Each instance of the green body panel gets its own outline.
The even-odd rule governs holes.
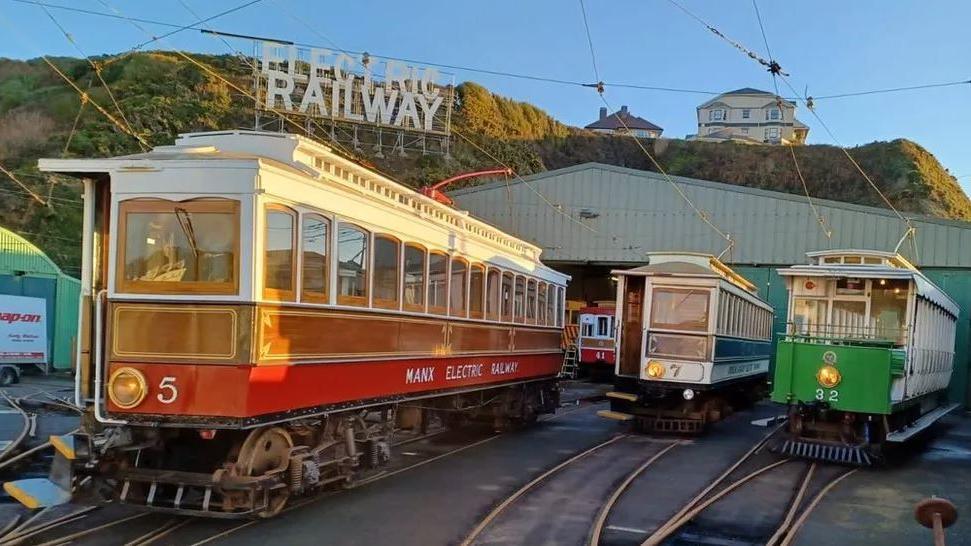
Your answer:
[[[903,370],[902,351],[881,347],[838,345],[782,340],[778,342],[771,397],[774,402],[786,404],[799,402],[812,403],[820,400],[819,395],[833,410],[877,414],[890,414],[892,409],[890,394],[893,375]],[[823,354],[831,350],[836,356],[835,366],[842,376],[841,382],[832,388],[825,388],[817,382],[816,375],[819,369],[825,365]]]

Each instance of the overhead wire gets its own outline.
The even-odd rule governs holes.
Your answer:
[[[814,106],[812,99],[799,93],[787,78],[790,74],[770,68],[769,71],[780,78],[795,96],[806,104],[807,108],[846,157],[887,206],[906,226],[906,230],[897,246],[896,251],[906,238],[910,237],[916,255],[916,229],[909,218],[903,216],[849,152],[819,115]],[[751,53],[751,51],[730,39],[707,22],[685,8],[675,0],[667,0],[673,4],[714,33],[748,55],[764,66],[768,62]],[[770,65],[780,66],[773,61]]]
[[[14,182],[41,205],[48,206],[48,203],[24,183],[11,171],[1,164],[0,165],[0,173],[2,173]]]
[[[800,181],[809,206],[819,227],[831,245],[833,232],[827,225],[823,217],[815,205],[810,194],[807,183],[804,177],[796,155],[793,143],[784,144],[789,150],[796,174]],[[772,55],[765,27],[758,5],[757,0],[752,0],[753,7],[754,9],[767,54],[771,62],[775,62],[774,56]],[[780,118],[784,118],[783,100],[779,92],[778,79],[780,76],[773,72],[770,72],[775,93],[775,97],[780,114]],[[793,122],[795,122],[795,116],[793,112]]]
[[[598,234],[597,230],[564,211],[562,206],[556,204],[526,180],[513,168],[457,129],[453,127],[449,131],[454,134],[491,159],[511,171],[518,181],[534,193],[548,206],[555,212],[586,230]],[[308,24],[305,20],[298,18],[278,2],[272,2],[285,13],[336,49],[355,60],[357,55],[340,47],[329,37],[313,26]]]
[[[694,212],[702,221],[727,242],[727,247],[717,256],[720,258],[731,251],[735,243],[731,236],[714,224],[709,215],[704,212],[691,200],[683,189],[666,171],[659,162],[647,149],[631,129],[619,112],[614,112],[615,119],[624,127],[625,133],[630,135],[633,140],[667,182],[672,186],[681,198]],[[592,58],[596,58],[593,42],[589,27],[586,23],[586,15],[583,0],[579,0],[580,8],[583,13],[587,35],[587,40],[590,46]],[[597,92],[608,111],[614,111],[604,93],[604,87],[597,87]]]
[[[136,133],[117,100],[112,92],[110,87],[104,79],[102,75],[102,66],[92,60],[88,54],[87,55],[74,38],[61,24],[54,16],[48,8],[41,6],[41,9],[74,47],[82,57],[86,60],[93,70],[95,75],[101,83],[119,115],[125,124],[129,133],[134,134]],[[139,145],[143,151],[147,151],[147,147],[139,139]],[[82,110],[86,101],[87,91],[82,97]],[[92,85],[88,85],[89,92]],[[78,118],[81,116],[79,110]],[[77,120],[74,121],[76,126]]]

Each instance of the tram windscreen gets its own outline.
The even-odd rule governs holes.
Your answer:
[[[220,200],[208,200],[182,203],[159,200],[123,202],[120,210],[123,228],[118,248],[123,248],[122,269],[119,279],[122,291],[149,293],[158,291],[170,293],[177,292],[195,293],[235,291],[236,267],[236,255],[238,244],[238,210],[236,201]]]
[[[690,289],[655,287],[652,293],[650,323],[652,328],[688,331],[707,331],[708,327],[709,297],[711,291],[704,289]]]

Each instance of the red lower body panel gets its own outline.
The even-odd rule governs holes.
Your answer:
[[[139,369],[146,377],[148,393],[143,402],[133,408],[123,410],[108,401],[108,411],[115,414],[149,414],[247,418],[299,409],[415,394],[498,384],[518,380],[556,376],[563,360],[560,353],[532,355],[508,355],[308,364],[245,366],[193,364],[158,364],[111,362],[108,374],[123,366]]]
[[[583,364],[606,364],[613,365],[615,361],[614,350],[612,349],[594,348],[580,348],[580,362]]]

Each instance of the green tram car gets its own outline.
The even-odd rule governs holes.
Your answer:
[[[854,250],[833,250],[807,253],[811,263],[778,270],[786,280],[789,295],[787,329],[779,338],[771,395],[773,401],[788,405],[788,433],[781,438],[776,450],[789,455],[851,464],[868,465],[879,459],[886,444],[904,442],[958,406],[947,404],[946,395],[952,372],[958,305],[903,257],[895,253]]]

